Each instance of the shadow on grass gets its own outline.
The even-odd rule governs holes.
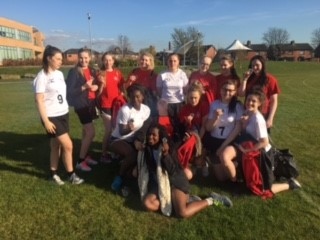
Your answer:
[[[22,134],[10,132],[0,132],[0,171],[7,171],[19,174],[25,174],[43,179],[49,179],[49,155],[50,151],[49,144],[49,140],[45,134]],[[113,179],[117,174],[120,168],[119,161],[115,161],[109,164],[100,164],[93,166],[91,172],[77,172],[81,177],[85,179],[85,184],[91,185],[111,193],[116,194],[111,189],[111,184]],[[242,183],[236,186],[231,183],[221,183],[217,181],[211,176],[204,178],[199,174],[190,182],[201,187],[207,187],[218,192],[227,192],[235,197],[238,196],[251,194]],[[136,211],[144,211],[141,202],[138,188],[136,180],[131,180],[127,185],[129,186],[131,193],[126,199],[124,205],[129,208]],[[91,146],[91,154],[94,159],[99,159],[101,152],[101,142],[93,142]],[[73,155],[75,164],[77,160],[81,141],[80,139],[73,139],[73,144],[74,148]],[[65,178],[66,174],[62,161],[60,162],[59,173]]]
[[[48,171],[49,163],[48,158],[49,150],[49,146],[45,136],[40,134],[23,134],[8,132],[0,132],[0,156],[4,159],[0,161],[0,170],[10,171],[15,173],[22,174],[27,174],[41,178],[47,177],[45,173]]]
[[[50,156],[49,138],[44,134],[23,134],[11,132],[0,132],[0,170],[4,171],[8,171],[19,174],[26,174],[42,178],[49,178],[49,154]],[[118,163],[114,163],[106,165],[100,165],[94,166],[92,171],[87,173],[79,172],[79,175],[83,177],[87,184],[91,184],[104,189],[109,190],[113,178],[116,174],[118,167]],[[74,166],[78,158],[79,148],[82,141],[78,139],[73,139],[74,151],[73,150]],[[61,160],[60,162],[58,171],[62,176],[66,175],[65,169]],[[92,145],[93,149],[98,149],[102,144],[95,141]],[[98,156],[98,152],[93,152],[95,158]]]

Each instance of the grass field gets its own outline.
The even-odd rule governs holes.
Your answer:
[[[234,195],[234,190],[227,184],[220,184],[209,178],[196,177],[192,183],[192,193],[205,196],[213,190],[228,195],[233,201],[234,207],[230,209],[214,207],[210,207],[190,219],[184,220],[165,217],[158,213],[148,213],[143,210],[136,192],[125,199],[111,192],[110,184],[118,168],[117,163],[96,166],[91,173],[79,173],[86,181],[84,185],[74,186],[68,184],[59,187],[48,181],[49,155],[48,140],[40,123],[34,102],[31,81],[0,82],[0,239],[207,239],[320,239],[320,193],[319,189],[320,179],[320,93],[320,63],[268,62],[268,71],[277,76],[282,91],[274,128],[272,130],[272,138],[278,148],[290,148],[294,155],[300,168],[299,180],[303,186],[302,190],[281,193],[271,200],[266,201],[245,192],[240,195]],[[70,119],[71,134],[74,144],[74,156],[76,160],[80,145],[81,126],[72,109]],[[102,121],[98,120],[95,124],[97,134],[92,148],[94,157],[99,157],[103,130]],[[61,176],[66,177],[61,163]]]

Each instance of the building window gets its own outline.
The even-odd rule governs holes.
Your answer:
[[[12,38],[16,38],[15,30],[12,28],[1,26],[0,27],[0,35],[1,37]]]
[[[33,51],[29,49],[23,49],[22,47],[21,51],[21,55],[20,58],[25,59],[32,59],[33,57]]]
[[[304,51],[300,51],[300,55],[304,55],[306,53]]]
[[[31,49],[19,48],[4,46],[0,46],[0,58],[1,60],[6,59],[14,59],[12,60],[21,59],[32,59],[33,57],[33,52]]]
[[[27,32],[19,30],[18,31],[18,39],[24,41],[31,42],[31,34]]]
[[[0,46],[0,59],[18,59],[18,52],[17,48],[13,47],[4,46]]]

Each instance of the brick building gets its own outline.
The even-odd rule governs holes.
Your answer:
[[[268,58],[267,54],[268,52],[268,48],[266,44],[252,44],[251,41],[247,41],[247,44],[244,45],[252,50],[247,51],[247,54],[246,59],[249,60],[253,57],[257,55],[263,56],[266,60]]]
[[[34,59],[38,58],[41,59],[44,51],[44,42],[45,36],[37,29],[31,26],[18,22],[8,19],[0,17],[0,64],[1,66],[4,59],[11,59],[15,60],[20,59]]]

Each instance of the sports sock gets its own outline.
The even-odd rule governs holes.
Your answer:
[[[213,205],[213,198],[211,197],[209,197],[205,199],[207,202],[209,206]]]
[[[70,178],[71,176],[74,172],[75,171],[73,171],[69,172],[67,172],[67,174]]]

